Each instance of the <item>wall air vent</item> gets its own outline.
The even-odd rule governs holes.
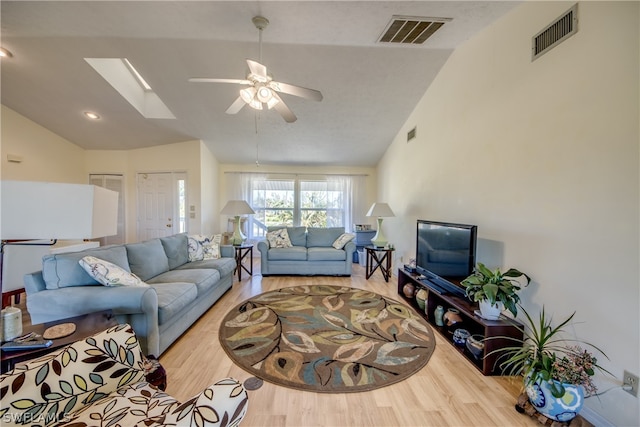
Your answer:
[[[416,138],[416,131],[417,127],[412,128],[407,134],[407,143]]]
[[[382,43],[409,44],[417,45],[422,44],[447,22],[452,18],[436,18],[395,16],[394,15],[377,42]]]
[[[576,33],[578,30],[578,4],[576,3],[565,13],[532,38],[532,61],[536,59]]]

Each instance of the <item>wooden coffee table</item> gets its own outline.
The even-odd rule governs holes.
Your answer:
[[[2,351],[1,360],[0,372],[4,373],[14,368],[15,364],[39,357],[60,348],[77,341],[81,340],[119,324],[115,317],[109,309],[104,311],[97,312],[66,319],[25,327],[23,333],[33,332],[42,335],[49,327],[66,323],[73,323],[77,326],[75,330],[72,334],[56,339],[52,339],[53,343],[51,347],[45,348],[13,351]]]

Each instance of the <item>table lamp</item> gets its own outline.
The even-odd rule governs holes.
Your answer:
[[[104,188],[91,185],[62,183],[2,180],[1,185],[1,201],[0,210],[1,214],[0,239],[0,291],[6,296],[7,290],[2,283],[2,263],[5,245],[54,245],[58,239],[93,239],[117,234],[118,202],[118,193]],[[16,295],[23,290],[21,286],[9,290]]]
[[[246,236],[242,233],[240,225],[240,216],[245,215],[256,214],[246,201],[242,200],[229,200],[220,213],[220,214],[235,216],[234,231],[230,241],[232,245],[241,245],[246,240]]]
[[[383,217],[393,217],[395,216],[393,212],[390,208],[387,203],[381,202],[375,202],[371,207],[366,215],[366,216],[371,217],[377,217],[377,230],[376,234],[373,239],[370,240],[372,244],[377,247],[382,247],[386,246],[388,242],[382,232],[382,227]]]

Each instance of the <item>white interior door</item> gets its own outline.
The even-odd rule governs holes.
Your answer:
[[[175,229],[174,212],[177,212],[176,199],[173,189],[173,173],[145,173],[137,175],[138,213],[138,240],[142,241],[154,238],[168,236],[176,233]]]

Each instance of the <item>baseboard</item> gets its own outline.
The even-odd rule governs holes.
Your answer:
[[[602,427],[616,427],[611,422],[604,418],[596,412],[591,409],[587,407],[583,407],[580,412],[580,416],[595,426]]]

